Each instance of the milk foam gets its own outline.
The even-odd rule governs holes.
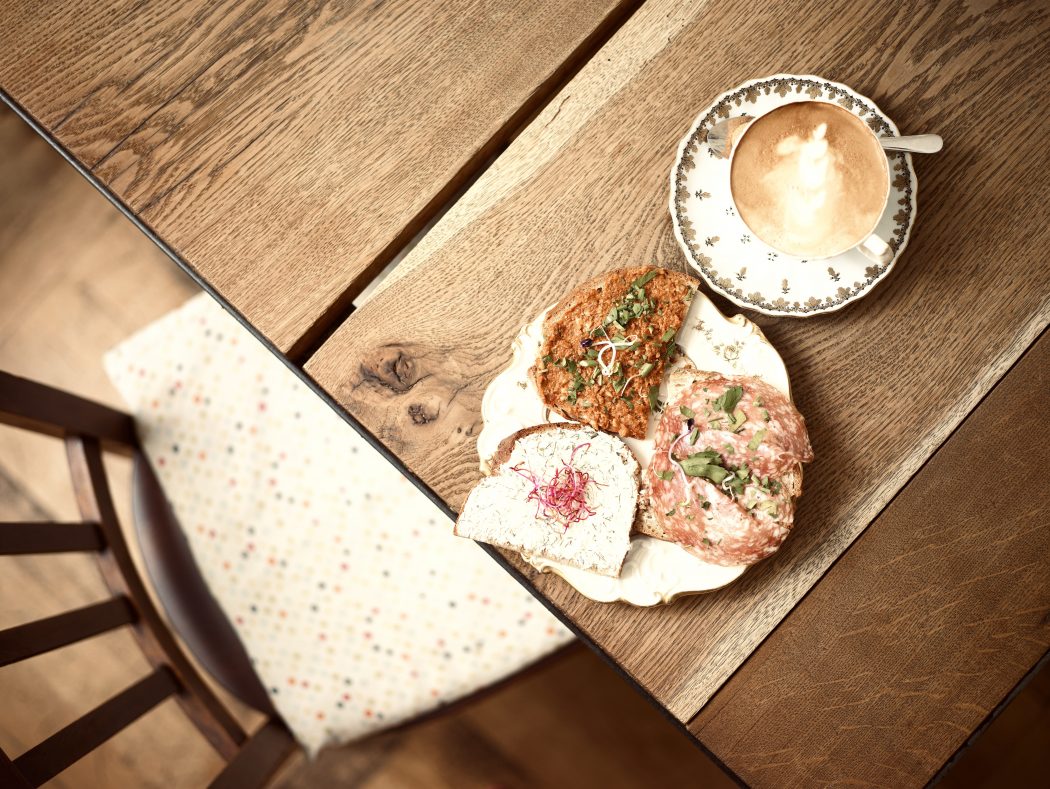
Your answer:
[[[836,106],[817,102],[802,102],[784,106],[756,120],[743,136],[734,155],[732,177],[733,194],[743,220],[759,238],[783,252],[800,257],[825,257],[855,245],[870,233],[882,210],[888,186],[887,162],[878,142],[857,117]]]

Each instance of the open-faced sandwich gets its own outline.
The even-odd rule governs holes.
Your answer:
[[[658,408],[657,398],[665,365],[675,352],[677,336],[696,288],[696,280],[684,274],[657,267],[638,267],[613,271],[579,286],[549,312],[543,326],[543,343],[532,377],[544,403],[560,415],[621,436],[644,438],[650,412]]]
[[[630,535],[638,500],[640,468],[632,453],[619,438],[576,423],[562,423],[527,428],[503,440],[492,463],[493,475],[482,480],[470,493],[455,528],[455,534],[605,575],[618,576],[630,543]]]
[[[812,460],[812,451],[802,416],[781,392],[758,378],[743,376],[730,377],[683,368],[671,373],[669,402],[656,429],[654,456],[646,472],[647,503],[641,519],[641,533],[678,543],[706,561],[722,565],[748,565],[775,552],[792,528],[795,500],[801,493],[801,463]]]
[[[778,356],[756,327],[742,319],[727,320],[697,292],[697,281],[684,274],[650,266],[612,271],[575,289],[543,318],[527,325],[515,343],[515,358],[489,403],[486,429],[499,424],[501,431],[486,441],[481,467],[491,474],[470,493],[456,527],[456,534],[520,552],[544,570],[552,563],[622,579],[622,597],[609,593],[607,583],[591,587],[603,599],[628,599],[649,606],[653,598],[668,600],[683,589],[663,578],[663,568],[674,567],[666,577],[689,580],[685,592],[717,588],[735,577],[722,569],[739,570],[775,553],[792,528],[796,501],[802,486],[802,465],[813,457],[804,421],[787,396],[787,375]],[[693,360],[721,370],[755,370],[766,378],[699,370]],[[562,418],[572,420],[528,427],[501,438],[516,427]],[[580,573],[554,569],[577,585]],[[642,577],[654,580],[651,588],[638,585]],[[665,405],[659,398],[666,376]],[[628,557],[633,532],[637,547]],[[620,575],[626,559],[631,572]]]

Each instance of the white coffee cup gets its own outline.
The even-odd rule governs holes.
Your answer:
[[[892,259],[894,253],[889,244],[875,232],[879,222],[889,202],[891,175],[888,158],[882,153],[879,158],[885,168],[885,190],[882,196],[881,207],[874,215],[873,221],[864,231],[855,233],[842,248],[829,250],[819,253],[800,255],[795,251],[783,249],[766,237],[747,221],[748,210],[742,210],[733,191],[732,184],[733,167],[738,153],[749,132],[758,121],[800,102],[793,102],[773,109],[759,117],[747,120],[733,128],[730,136],[731,146],[727,176],[730,181],[730,193],[737,214],[754,235],[782,254],[814,260],[830,258],[854,249],[876,264],[884,265]],[[854,129],[863,129],[881,153],[881,144],[877,136],[864,121],[843,108],[831,102],[805,100],[809,103],[827,105],[855,120]]]

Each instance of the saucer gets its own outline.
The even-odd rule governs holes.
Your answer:
[[[697,119],[682,141],[671,173],[670,208],[675,235],[689,262],[713,290],[741,306],[770,315],[802,317],[835,311],[866,295],[888,275],[906,246],[916,213],[917,182],[910,154],[890,152],[891,188],[888,204],[875,232],[888,243],[894,254],[887,264],[875,264],[855,249],[830,258],[809,261],[782,254],[755,237],[736,213],[729,190],[728,160],[717,157],[706,142],[709,129],[725,118],[745,114],[758,117],[777,107],[799,101],[820,100],[833,102],[863,119],[878,136],[900,136],[896,125],[870,100],[844,85],[815,77],[780,74],[747,82],[719,96]]]

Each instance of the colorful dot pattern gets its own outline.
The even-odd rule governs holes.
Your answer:
[[[438,509],[216,303],[203,293],[133,336],[105,356],[106,371],[136,417],[141,441],[171,502],[206,581],[241,638],[279,713],[309,753],[404,721],[496,681],[570,641],[573,636],[473,543],[452,535],[450,522]]]

